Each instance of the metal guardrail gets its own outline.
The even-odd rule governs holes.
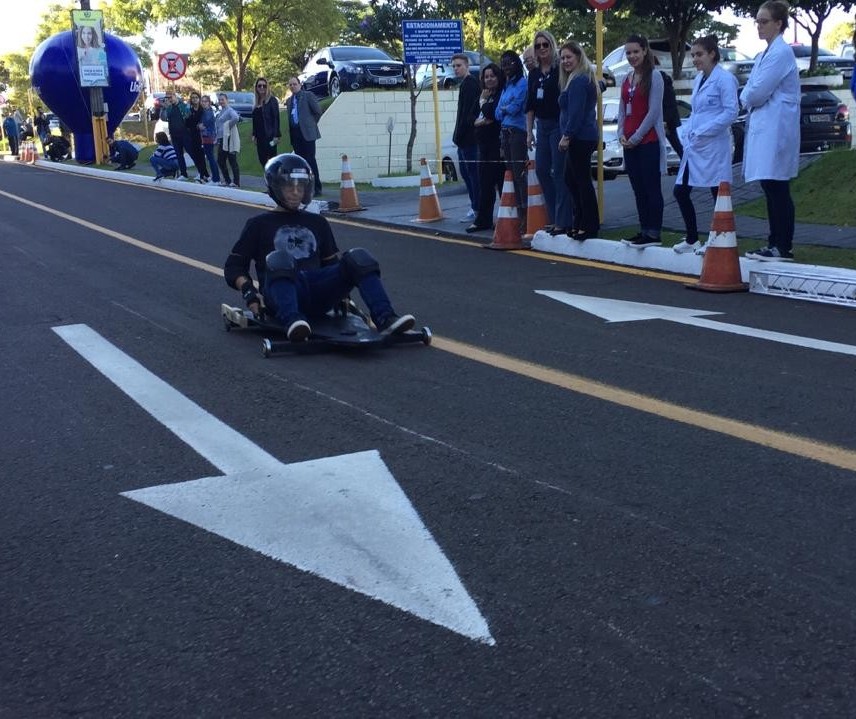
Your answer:
[[[791,272],[781,269],[751,270],[749,276],[750,292],[761,294],[780,296],[796,299],[847,306],[856,307],[856,276],[840,276]]]

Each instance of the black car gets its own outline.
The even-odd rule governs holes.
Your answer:
[[[229,105],[238,113],[241,118],[252,118],[255,101],[255,96],[253,92],[238,92],[221,90],[221,91],[208,93],[215,112],[219,112],[220,107],[218,98],[220,94],[225,94],[229,101]]]
[[[828,89],[821,87],[804,86],[802,89],[801,104],[800,137],[800,153],[824,152],[836,147],[850,148],[852,140],[848,106]],[[746,113],[742,112],[732,126],[734,141],[734,162],[742,162],[745,130]]]
[[[380,49],[360,46],[333,46],[322,48],[312,57],[298,77],[304,88],[321,97],[330,96],[335,98],[343,91],[360,89],[369,87],[388,88],[405,88],[407,83],[403,63],[393,59]]]

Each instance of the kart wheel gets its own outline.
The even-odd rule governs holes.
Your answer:
[[[430,346],[432,341],[432,333],[429,327],[425,326],[421,330],[422,341],[425,346]]]
[[[270,339],[266,338],[262,340],[262,354],[264,358],[269,358],[272,353],[272,345]]]

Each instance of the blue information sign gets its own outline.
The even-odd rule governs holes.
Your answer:
[[[402,20],[402,31],[404,50],[404,62],[410,64],[447,63],[453,54],[461,52],[463,48],[463,33],[462,20],[458,19],[442,20]]]

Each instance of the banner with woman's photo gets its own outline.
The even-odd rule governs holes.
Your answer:
[[[72,19],[79,70],[79,81],[81,87],[109,87],[109,76],[103,29],[103,12],[99,10],[71,10]]]

